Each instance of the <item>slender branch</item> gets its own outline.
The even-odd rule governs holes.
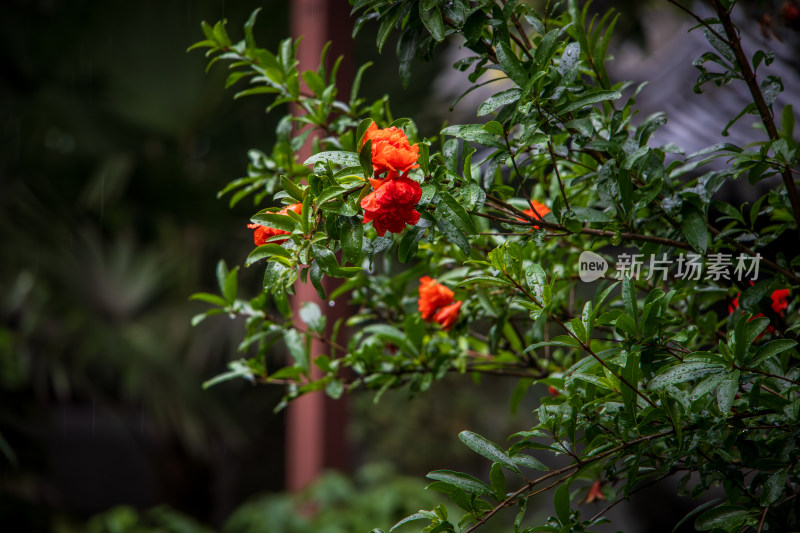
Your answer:
[[[520,187],[532,211],[537,219],[541,221],[543,218],[541,214],[537,211],[532,202],[532,200],[525,186],[523,178],[516,161],[515,155],[512,150],[508,136],[508,134],[504,129],[504,139],[510,155],[516,178],[517,178]]]
[[[513,23],[518,31],[520,36],[523,40],[527,49],[529,50],[533,49],[533,45],[529,39],[527,33],[522,26],[518,17],[513,11],[511,17]]]
[[[514,34],[509,32],[509,36],[523,51],[530,60],[533,60],[533,57],[529,50],[524,43],[520,38]]]
[[[737,366],[735,368],[742,371],[754,373],[762,375],[776,379],[796,385],[800,385],[800,382],[772,373],[759,370],[747,367]]]
[[[542,219],[536,219],[528,215],[514,207],[488,194],[487,198],[495,207],[501,207],[506,211],[513,211],[513,216],[520,215],[516,220],[495,217],[476,212],[471,214],[473,214],[501,222],[519,225],[523,225],[540,226],[551,230],[571,233],[576,233],[569,230],[564,226],[559,224],[548,222]],[[618,232],[588,228],[581,228],[578,233],[602,237],[612,238],[618,235],[623,239],[644,242],[650,242],[683,249],[691,249],[690,244],[663,237],[647,235],[630,232]]]
[[[675,433],[674,429],[663,432],[638,438],[601,453],[594,456],[583,459],[561,468],[550,472],[534,480],[530,481],[519,489],[510,495],[486,514],[474,525],[463,532],[470,533],[487,522],[493,516],[502,509],[512,505],[521,496],[532,489],[537,485],[550,479],[578,469],[587,464],[600,460],[643,442],[647,442],[669,436]],[[537,494],[561,483],[569,477],[560,479],[537,492]]]
[[[553,149],[552,143],[549,138],[547,144],[551,159],[553,164],[554,170],[566,208],[570,210],[570,208],[567,196],[560,174],[558,167],[558,163]]]
[[[767,505],[763,510],[760,521],[758,526],[757,533],[761,533],[762,532],[765,521],[766,516],[768,511],[771,505]]]
[[[724,43],[731,45],[730,41],[721,35],[711,26],[703,19],[695,13],[688,8],[678,2],[674,0],[666,0],[670,3],[674,5],[692,17],[708,30],[711,33],[717,38]]]
[[[729,11],[722,6],[720,0],[710,0],[711,4],[716,12],[728,38],[727,43],[731,48],[756,106],[763,123],[771,140],[775,141],[780,139],[770,107],[766,102],[753,70],[743,48],[735,26],[732,21]],[[800,197],[790,172],[783,168],[781,173],[793,211],[794,219],[799,233],[800,231]]]
[[[636,386],[628,381],[624,376],[615,374],[607,363],[592,350],[589,344],[592,341],[585,342],[581,339],[556,316],[551,315],[551,318],[557,322],[569,335],[579,343],[582,349],[588,353],[606,369],[610,372],[632,391],[640,397],[653,408],[657,408],[656,404],[646,395],[639,390]],[[543,308],[545,307],[542,302],[539,302],[533,294],[532,294],[515,279],[505,271],[502,273],[524,294],[532,301]]]

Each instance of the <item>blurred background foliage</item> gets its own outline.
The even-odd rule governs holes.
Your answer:
[[[213,289],[216,258],[240,264],[252,246],[252,234],[244,227],[254,207],[244,201],[232,211],[215,194],[230,179],[245,174],[248,148],[269,149],[278,116],[264,114],[265,100],[253,98],[236,101],[224,89],[225,70],[217,68],[206,74],[203,54],[186,52],[187,46],[201,38],[200,21],[227,18],[234,33],[257,6],[265,8],[255,32],[262,45],[274,48],[288,33],[289,4],[282,1],[169,1],[9,0],[0,21],[0,232],[3,260],[0,264],[0,524],[19,531],[204,531],[201,525],[218,529],[249,496],[283,489],[283,416],[271,412],[284,391],[234,382],[203,391],[200,385],[236,357],[236,331],[243,325],[222,317],[193,332],[188,319],[204,307],[187,299],[192,292]],[[341,495],[367,486],[380,514],[382,495],[369,483],[387,485],[388,495],[419,506],[395,509],[393,519],[430,504],[426,492],[415,500],[406,481],[388,484],[386,474],[363,473],[355,482],[331,475],[320,484]],[[261,513],[284,512],[284,531],[321,530],[301,517],[291,518],[287,495],[248,503],[233,514],[231,531],[241,531]],[[397,93],[394,57],[377,61],[363,87],[368,94]],[[430,87],[421,82],[395,106],[397,113],[410,113]],[[374,59],[374,35],[365,31],[355,61]],[[250,271],[243,278],[254,296],[259,288],[258,274]],[[415,73],[422,80],[437,67],[431,63]],[[353,465],[359,463],[364,447],[354,447]],[[430,129],[438,127],[442,117],[428,117]],[[320,500],[316,505],[342,508],[332,500]],[[362,512],[365,523],[376,517]]]
[[[271,49],[288,33],[289,2],[276,0],[108,1],[72,0],[7,0],[0,18],[0,317],[0,521],[4,531],[201,532],[222,528],[227,533],[271,531],[366,531],[433,504],[421,477],[432,468],[451,468],[486,475],[454,436],[468,428],[495,440],[529,423],[531,405],[522,405],[515,417],[506,416],[513,382],[497,380],[478,385],[443,383],[421,398],[387,393],[376,407],[369,396],[350,397],[352,465],[382,460],[417,480],[398,477],[385,467],[361,468],[353,479],[331,473],[301,495],[274,494],[283,488],[283,417],[271,411],[284,391],[233,381],[204,391],[200,385],[236,357],[237,322],[218,317],[193,332],[188,320],[205,305],[187,300],[190,293],[214,289],[214,265],[220,256],[232,264],[242,263],[253,244],[245,225],[254,207],[245,201],[231,210],[215,194],[228,180],[245,174],[248,148],[269,149],[278,115],[264,115],[265,99],[234,100],[224,89],[225,70],[217,67],[205,75],[203,55],[184,51],[202,37],[199,22],[227,18],[234,36],[256,6],[264,9],[255,30],[260,44]],[[400,91],[392,46],[376,56],[374,27],[364,27],[352,49],[355,65],[374,60],[361,89],[370,98],[390,93],[395,116],[413,116],[423,135],[432,135],[444,121],[474,121],[472,108],[460,109],[466,119],[446,112],[453,98],[436,89],[435,74],[455,50],[415,67],[410,90]],[[641,27],[626,15],[624,35],[643,43]],[[257,271],[240,276],[254,296],[260,287]],[[619,10],[642,9],[644,2],[613,2]]]

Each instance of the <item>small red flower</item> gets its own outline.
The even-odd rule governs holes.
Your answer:
[[[456,301],[442,308],[433,317],[434,321],[440,324],[445,331],[449,331],[457,321],[462,301]]]
[[[445,286],[436,282],[437,281],[427,276],[423,276],[420,280],[418,307],[423,319],[430,322],[439,308],[450,304],[453,300],[454,292]]]
[[[418,308],[424,320],[429,322],[433,321],[439,323],[447,332],[456,323],[462,302],[453,300],[454,295],[453,291],[428,276],[423,276],[420,281]]]
[[[586,503],[591,503],[595,501],[599,501],[607,499],[603,493],[602,488],[603,482],[598,480],[591,486],[587,495],[586,499]]]
[[[784,317],[784,312],[788,307],[788,298],[790,293],[790,289],[777,289],[771,295],[771,307],[776,314],[781,317]],[[728,308],[730,314],[740,307],[738,300],[742,293],[738,293],[734,298]],[[774,327],[770,325],[765,329],[769,332],[774,332]],[[757,315],[753,316],[750,320],[764,316],[761,312]],[[762,336],[759,335],[756,340]]]
[[[254,242],[256,246],[260,246],[266,244],[269,238],[279,235],[288,234],[291,232],[257,224],[249,224],[246,226],[250,229],[255,229],[254,236]],[[300,214],[302,210],[302,203],[296,203],[283,208],[276,214],[286,215],[290,209],[296,213]],[[275,244],[280,244],[286,241],[286,239],[280,240],[270,241]]]
[[[379,236],[383,236],[388,231],[392,233],[401,233],[405,228],[407,224],[414,225],[419,221],[420,213],[415,210],[415,206],[422,196],[422,190],[418,183],[404,176],[393,179],[369,179],[375,190],[361,200],[361,206],[365,212],[363,220],[364,224],[372,222]]]
[[[560,391],[552,385],[548,387],[548,394],[554,398],[556,398],[560,395]]]
[[[790,293],[789,289],[780,289],[775,291],[771,295],[771,301],[772,299],[771,307],[778,315],[782,317],[784,316],[784,312],[788,307],[788,298]]]
[[[522,212],[535,219],[543,218],[547,214],[552,211],[545,205],[535,200],[531,200],[531,203],[534,209],[528,209]],[[538,225],[531,226],[535,229],[539,229]],[[519,220],[525,220],[520,218]]]
[[[376,175],[388,172],[388,177],[395,177],[399,174],[405,174],[410,170],[419,166],[416,162],[419,157],[419,147],[417,143],[411,146],[405,134],[400,128],[392,127],[381,129],[373,122],[366,132],[364,142],[372,139],[372,159],[373,169]]]

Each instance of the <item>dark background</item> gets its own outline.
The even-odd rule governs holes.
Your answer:
[[[272,412],[283,390],[253,387],[237,380],[203,391],[201,382],[225,370],[236,351],[242,323],[217,316],[193,331],[188,320],[206,305],[187,300],[194,291],[214,291],[214,267],[219,258],[240,265],[253,245],[250,232],[243,228],[255,208],[248,200],[231,210],[215,193],[231,179],[245,175],[248,148],[269,149],[279,114],[265,115],[268,98],[233,99],[224,91],[225,70],[221,64],[206,74],[202,51],[186,53],[187,46],[203,38],[199,23],[225,18],[234,41],[241,36],[241,25],[256,7],[263,7],[255,32],[261,46],[273,49],[288,34],[288,1],[223,0],[145,1],[7,0],[0,9],[0,529],[4,531],[79,531],[91,516],[121,504],[146,509],[166,505],[213,527],[221,526],[238,506],[254,495],[283,489],[283,417]],[[409,400],[405,392],[387,396],[376,410],[370,397],[354,397],[351,403],[352,464],[391,460],[401,472],[422,477],[429,468],[479,468],[455,435],[464,428],[479,431],[499,441],[516,429],[533,423],[525,408],[516,417],[507,417],[507,401],[514,382],[434,387],[431,396]],[[368,98],[391,92],[395,117],[410,115],[431,136],[443,121],[475,121],[472,108],[449,115],[433,75],[448,66],[440,54],[440,62],[417,66],[411,91],[400,91],[391,39],[381,57],[374,50],[374,28],[366,27],[351,50],[356,64],[374,61],[362,91]],[[623,64],[616,79],[661,76],[682,88],[681,95],[661,85],[641,98],[648,112],[668,107],[679,125],[681,113],[691,116],[682,99],[691,97],[694,70],[678,53],[644,73],[635,61]],[[625,14],[622,45],[653,51],[676,40],[654,42],[647,23]],[[675,129],[678,145],[722,128],[711,120],[697,126],[696,137]],[[253,296],[259,285],[257,272],[244,273],[241,283]],[[754,22],[758,13],[775,12],[780,2],[751,3]],[[649,515],[663,524],[658,512],[664,512],[670,520],[681,511],[666,504]],[[614,2],[624,11],[641,3]],[[796,64],[787,66],[787,76],[796,78]],[[757,22],[749,32],[758,38]]]

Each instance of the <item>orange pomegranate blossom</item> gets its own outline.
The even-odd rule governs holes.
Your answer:
[[[407,177],[408,171],[419,166],[416,162],[419,156],[419,148],[417,144],[411,145],[403,131],[395,127],[379,129],[374,122],[365,133],[364,142],[372,140],[372,165],[376,178],[369,179],[374,191],[362,199],[361,206],[365,211],[363,224],[372,223],[379,236],[384,236],[387,230],[392,233],[401,233],[407,224],[414,225],[419,221],[420,213],[414,209],[422,194],[419,184]],[[377,177],[385,173],[385,178]]]
[[[428,276],[423,276],[420,281],[418,308],[424,320],[429,322],[433,321],[439,323],[447,332],[457,321],[462,301],[453,301],[454,294],[453,291]]]
[[[551,212],[550,208],[536,200],[531,200],[531,203],[534,209],[528,209],[523,211],[523,213],[535,219],[543,218],[547,214]],[[539,225],[533,225],[532,228],[535,229],[539,229]],[[519,220],[525,220],[520,218]]]
[[[254,236],[254,241],[255,245],[260,246],[267,243],[268,239],[277,235],[290,234],[290,232],[266,226],[255,224],[248,224],[248,229],[255,229]],[[300,214],[302,210],[302,203],[296,203],[288,206],[286,206],[276,214],[286,215],[290,209],[296,213]],[[275,244],[280,244],[286,241],[286,239],[281,240],[270,241]]]

